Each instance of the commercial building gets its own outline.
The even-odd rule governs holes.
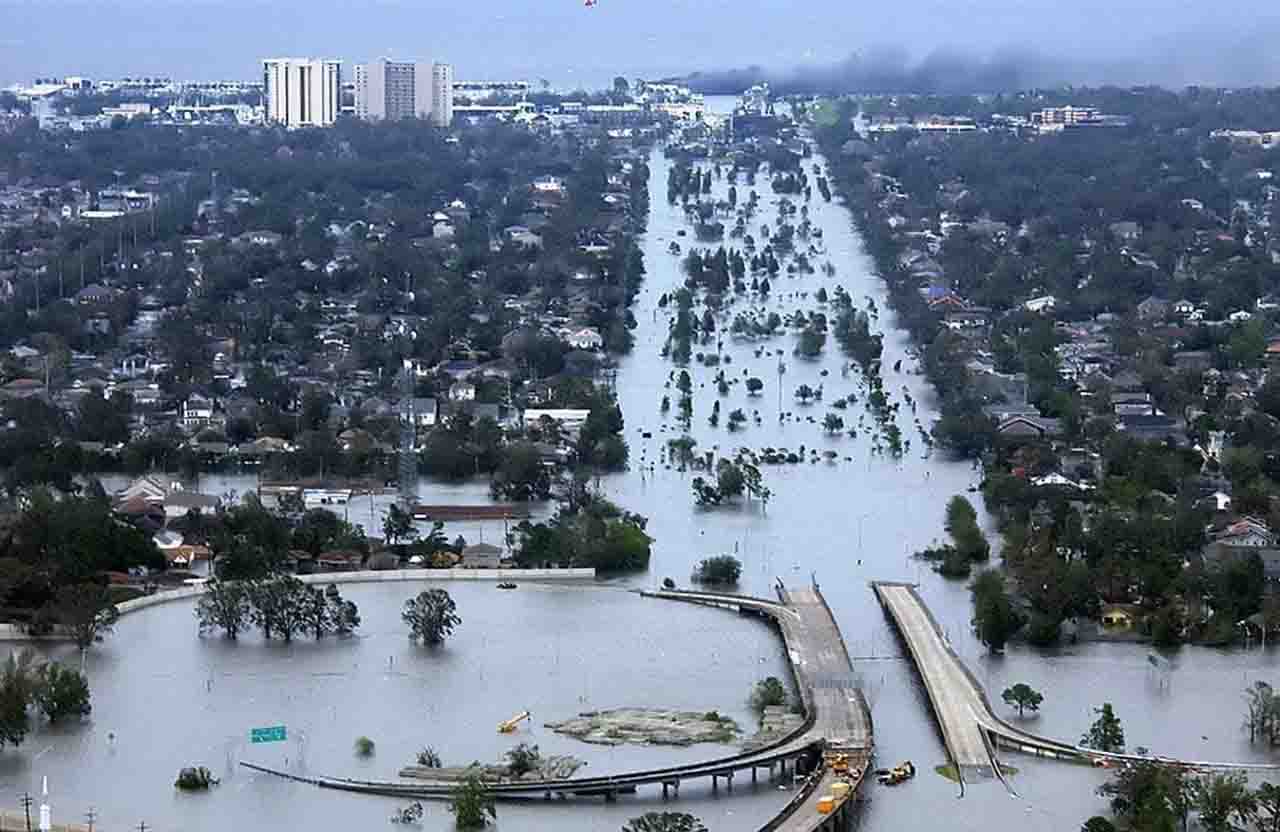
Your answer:
[[[454,104],[454,74],[452,64],[436,63],[432,67],[431,79],[432,121],[436,126],[447,127],[452,123]]]
[[[341,85],[341,62],[336,60],[281,58],[263,60],[263,80],[265,120],[291,128],[313,126],[330,126],[336,122],[340,109]]]
[[[530,82],[523,80],[497,81],[478,81],[458,80],[453,83],[453,90],[455,95],[469,99],[473,104],[496,98],[522,98],[528,95],[532,89]]]
[[[1053,125],[1072,125],[1091,124],[1099,121],[1100,114],[1096,108],[1090,107],[1077,107],[1069,105],[1063,107],[1051,108],[1045,108],[1031,114],[1032,124]]]

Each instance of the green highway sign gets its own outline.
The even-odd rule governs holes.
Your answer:
[[[282,725],[273,726],[251,729],[250,736],[252,743],[266,743],[283,741],[287,740],[286,726]]]

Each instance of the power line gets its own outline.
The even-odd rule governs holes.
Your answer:
[[[24,810],[25,816],[25,822],[26,832],[31,832],[31,824],[30,809],[34,801],[29,792],[24,792],[19,800]]]

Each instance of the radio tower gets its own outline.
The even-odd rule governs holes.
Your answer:
[[[400,439],[398,455],[398,501],[403,510],[412,513],[416,503],[417,463],[415,449],[416,433],[414,407],[414,382],[412,364],[407,358],[403,363],[402,371],[397,385],[400,399]]]

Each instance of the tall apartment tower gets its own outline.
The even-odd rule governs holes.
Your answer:
[[[430,119],[433,112],[433,69],[431,64],[423,62],[414,63],[414,115],[421,119]]]
[[[418,79],[422,74],[419,64],[408,62],[396,62],[383,58],[369,63],[356,65],[354,70],[355,88],[355,112],[357,117],[368,120],[396,120],[430,112],[429,104],[425,111],[419,108]]]
[[[452,64],[443,63],[433,63],[431,73],[432,121],[438,127],[449,127],[453,119],[453,86],[454,76]]]
[[[341,61],[333,60],[281,58],[263,60],[265,117],[267,121],[291,128],[313,126],[331,126],[337,121],[341,102]]]

